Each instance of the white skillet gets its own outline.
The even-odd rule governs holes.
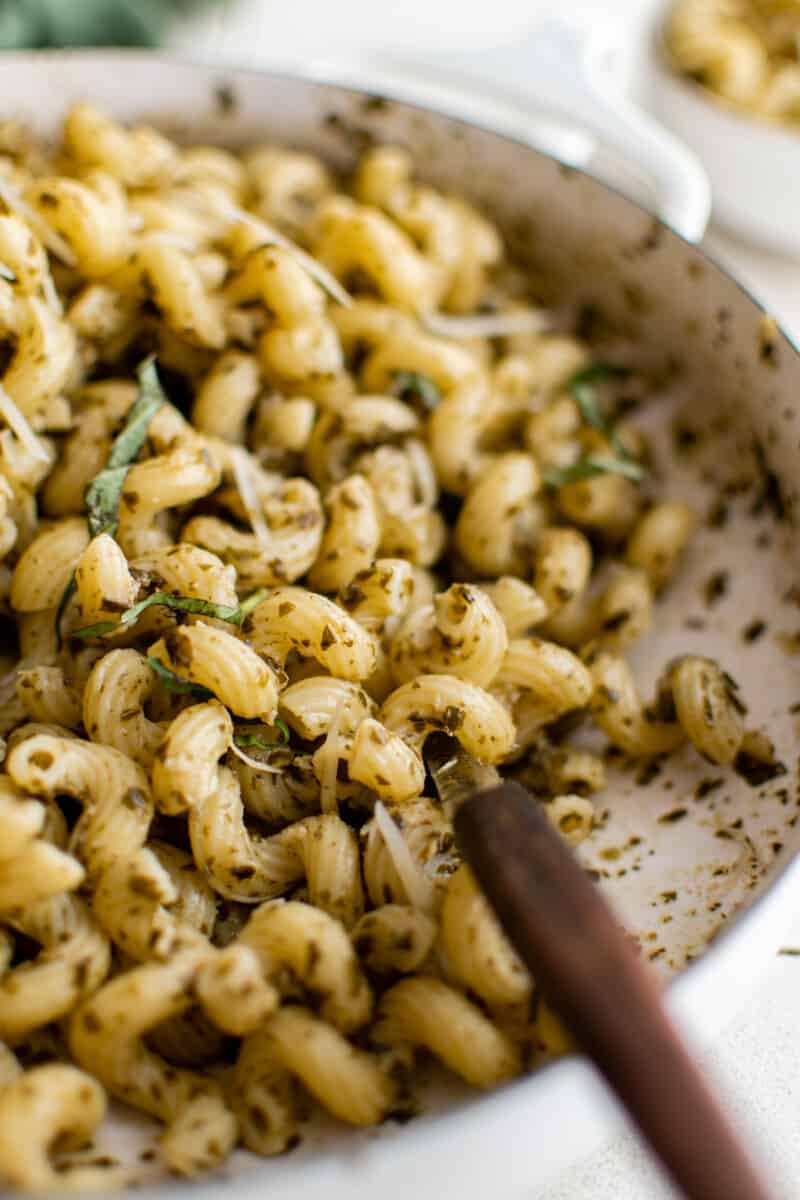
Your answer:
[[[308,147],[345,170],[365,137],[404,142],[414,148],[425,177],[485,204],[509,233],[543,291],[581,311],[583,328],[612,330],[612,341],[597,350],[607,357],[631,354],[660,372],[659,399],[642,414],[671,493],[688,499],[726,525],[701,529],[677,583],[659,606],[657,630],[633,659],[645,695],[668,658],[686,650],[719,656],[736,676],[751,707],[751,724],[769,729],[787,773],[760,786],[715,770],[687,750],[646,786],[630,773],[611,774],[607,821],[588,845],[585,858],[601,874],[608,896],[672,983],[669,1003],[691,1036],[710,1038],[732,1012],[775,948],[789,919],[798,881],[796,729],[800,682],[793,638],[800,625],[794,582],[799,538],[792,522],[800,477],[800,356],[786,338],[772,335],[756,302],[699,249],[607,186],[519,141],[401,103],[376,104],[365,94],[298,78],[198,65],[137,52],[11,54],[0,61],[0,107],[52,133],[70,102],[87,97],[122,118],[159,121],[186,138],[235,143],[268,138]],[[380,1195],[385,1200],[456,1193],[466,1200],[528,1192],[604,1141],[622,1117],[585,1061],[570,1057],[487,1097],[439,1087],[417,1121],[359,1135],[320,1121],[291,1156],[264,1163],[241,1155],[226,1170],[228,1195],[243,1200],[269,1195],[272,1200],[352,1200],[353,1195]],[[700,235],[707,209],[701,180],[692,161],[679,183],[661,159],[662,211],[687,236]],[[151,1133],[126,1117],[113,1130],[112,1144],[130,1149]],[[196,1198],[219,1197],[220,1179],[195,1184]],[[166,1197],[176,1185],[161,1181],[146,1195]],[[767,626],[755,641],[746,636],[758,619]],[[676,419],[684,452],[672,453]]]

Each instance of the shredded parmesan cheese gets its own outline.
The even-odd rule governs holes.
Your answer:
[[[192,254],[197,252],[199,247],[197,242],[185,235],[173,230],[155,230],[142,235],[142,241],[171,245],[188,253]]]
[[[349,294],[329,271],[318,261],[287,237],[268,223],[239,207],[231,204],[228,214],[232,221],[244,223],[256,228],[265,240],[265,244],[274,244],[288,251],[298,262],[332,298],[345,307],[351,306],[352,300]]]
[[[526,334],[539,334],[545,332],[549,327],[548,315],[540,310],[530,309],[520,309],[503,313],[460,316],[431,311],[421,315],[421,322],[429,332],[435,335],[457,339],[468,339],[478,337],[495,338]]]
[[[399,828],[382,802],[377,800],[374,807],[374,817],[388,852],[406,893],[407,899],[412,906],[428,913],[433,910],[434,890],[431,882],[415,859]]]
[[[273,240],[275,245],[287,250],[308,273],[328,294],[331,298],[344,307],[351,307],[352,299],[350,295],[328,270],[316,259],[272,227],[264,225],[268,237]]]
[[[252,470],[252,461],[248,452],[241,447],[235,446],[229,450],[229,459],[234,481],[254,533],[263,546],[269,547],[272,540],[254,484]]]
[[[33,458],[45,463],[50,463],[50,456],[33,430],[28,421],[1,383],[0,386],[0,415],[5,419],[6,423]]]
[[[58,316],[62,315],[63,311],[63,306],[52,277],[48,269],[43,277],[42,286],[45,300]]]
[[[69,267],[77,267],[77,259],[72,249],[65,239],[52,228],[37,211],[27,204],[8,181],[0,177],[0,199],[11,209],[19,213],[28,223],[48,250],[55,254]]]
[[[266,773],[278,774],[282,773],[281,769],[256,759],[247,754],[232,742],[230,743],[229,750],[249,766],[258,771]]]
[[[330,297],[343,306],[349,308],[352,304],[352,298],[330,271],[316,259],[279,231],[265,221],[237,205],[217,202],[214,206],[207,204],[205,207],[233,223],[245,224],[257,230],[263,240],[262,244],[279,246],[292,255],[327,293]]]

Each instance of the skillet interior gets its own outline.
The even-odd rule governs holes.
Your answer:
[[[794,654],[800,653],[800,585],[794,586],[800,417],[792,402],[800,384],[800,358],[784,336],[772,336],[757,305],[701,253],[600,183],[502,137],[415,108],[316,84],[250,72],[225,74],[142,56],[40,56],[33,70],[30,55],[3,63],[4,110],[38,114],[37,125],[52,130],[68,103],[87,96],[125,118],[147,118],[187,139],[237,143],[265,137],[312,149],[344,171],[370,141],[400,142],[414,149],[421,176],[482,203],[499,220],[517,254],[527,262],[543,302],[551,304],[596,344],[598,357],[642,364],[651,374],[639,419],[654,441],[653,471],[669,480],[664,493],[692,502],[705,519],[675,583],[659,604],[656,630],[631,656],[645,696],[666,661],[684,651],[717,656],[738,681],[750,709],[749,725],[769,731],[785,771],[761,782],[721,772],[690,751],[674,756],[647,779],[621,762],[611,770],[602,826],[584,848],[584,856],[650,957],[669,975],[680,970],[767,887],[799,846],[796,745],[800,691]],[[334,1136],[323,1126],[301,1155]],[[174,119],[190,111],[191,122]]]

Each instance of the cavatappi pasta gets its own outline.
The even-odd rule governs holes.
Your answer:
[[[308,155],[265,144],[238,155],[214,147],[181,148],[148,127],[126,129],[85,103],[68,114],[60,147],[40,146],[12,128],[0,129],[0,309],[8,352],[0,369],[0,580],[16,641],[0,685],[0,734],[7,744],[0,782],[0,1179],[24,1189],[105,1188],[125,1181],[124,1171],[72,1154],[100,1125],[110,1098],[161,1121],[160,1158],[171,1171],[191,1175],[220,1163],[237,1143],[266,1156],[291,1147],[309,1101],[350,1125],[374,1124],[404,1109],[421,1050],[476,1087],[493,1087],[524,1069],[538,1049],[567,1044],[455,849],[451,816],[425,770],[425,739],[446,733],[473,757],[531,782],[555,827],[573,845],[592,833],[595,795],[605,786],[603,757],[563,732],[580,721],[633,758],[666,754],[688,741],[715,764],[731,764],[748,736],[736,685],[717,663],[692,656],[667,664],[653,700],[643,699],[624,652],[644,635],[693,531],[693,513],[679,501],[651,494],[637,432],[610,413],[615,372],[532,304],[492,222],[464,201],[416,182],[408,154],[397,148],[370,149],[347,182]]]
[[[677,68],[725,100],[749,112],[796,126],[800,120],[800,4],[795,0],[676,0],[666,26],[668,49]]]

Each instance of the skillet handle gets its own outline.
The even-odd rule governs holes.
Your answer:
[[[665,1010],[654,976],[645,967],[602,896],[531,796],[518,783],[507,781],[494,789],[476,793],[457,810],[454,821],[457,840],[505,931],[552,1006],[605,1077],[688,1200],[770,1200],[770,1195]]]
[[[627,96],[613,77],[618,70],[617,35],[602,26],[593,32],[556,17],[537,25],[519,51],[527,59],[526,89],[531,97],[551,105],[580,124],[591,136],[648,176],[657,193],[657,215],[690,243],[702,240],[711,212],[711,186],[702,164],[690,149]]]
[[[619,74],[619,35],[602,25],[594,30],[553,15],[532,27],[525,37],[511,45],[474,52],[429,52],[421,49],[411,61],[385,52],[368,53],[361,61],[319,57],[302,65],[306,74],[434,107],[518,138],[574,166],[586,166],[595,142],[604,146],[648,179],[656,194],[656,215],[689,242],[701,241],[710,216],[711,196],[709,181],[700,161],[685,145],[627,96],[614,76]]]

